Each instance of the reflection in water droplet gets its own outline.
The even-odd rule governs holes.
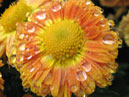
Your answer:
[[[75,92],[79,90],[79,87],[76,85],[72,85],[70,89],[71,89],[72,92]]]
[[[108,24],[111,28],[114,24],[115,23],[111,20],[109,20]]]
[[[89,72],[91,69],[91,64],[85,63],[83,65],[82,63],[82,68],[87,72]]]
[[[33,26],[31,23],[26,23],[25,26],[25,30],[30,33],[33,33],[35,30],[34,24]]]
[[[28,28],[28,30],[27,31],[31,33],[33,33],[35,31],[35,27],[31,27],[33,28]]]
[[[46,12],[41,11],[38,13],[37,14],[36,18],[40,20],[44,20],[46,17]]]
[[[87,1],[86,4],[87,5],[91,4],[91,1]]]
[[[61,9],[61,5],[55,5],[52,7],[52,11],[55,12],[59,11]]]
[[[26,53],[25,56],[26,59],[28,60],[32,58],[32,55],[30,53]]]
[[[83,96],[83,97],[87,97],[85,93]]]
[[[87,78],[87,76],[85,72],[81,70],[77,71],[77,76],[76,76],[78,81],[85,81]]]
[[[19,35],[19,39],[23,39],[24,38],[24,34],[23,33]]]
[[[19,46],[19,50],[24,51],[25,49],[25,43],[21,43]]]
[[[96,17],[100,15],[97,13],[95,13],[94,16],[96,16]]]
[[[114,37],[112,35],[108,34],[109,35],[105,35],[102,41],[105,45],[106,44],[111,45],[115,43]]]
[[[34,68],[33,68],[29,71],[32,72],[36,69]]]

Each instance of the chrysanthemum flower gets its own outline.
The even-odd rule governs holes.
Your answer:
[[[2,74],[0,72],[0,91],[3,91],[4,89],[4,85],[3,87],[4,80],[2,78]],[[4,66],[3,65],[1,59],[0,62],[0,67]],[[0,97],[2,97],[1,95]]]
[[[0,91],[0,97],[6,97],[3,93],[3,92]]]
[[[6,49],[5,50],[6,46],[6,41],[9,35],[15,32],[16,28],[16,23],[19,22],[20,22],[26,19],[26,13],[31,10],[30,9],[23,1],[20,1],[16,4],[13,4],[7,9],[6,10],[2,15],[1,19],[0,20],[0,57],[2,56]]]
[[[3,5],[1,3],[4,1],[2,0],[0,0],[0,7]]]
[[[32,0],[18,0],[18,2],[16,3],[11,4],[9,8],[5,10],[5,11],[2,15],[1,19],[0,20],[0,58],[3,54],[4,52],[5,54],[6,42],[9,36],[10,35],[16,32],[16,25],[18,22],[22,22],[26,20],[26,16],[30,13],[32,12],[32,10],[38,7],[42,4],[48,0],[36,0],[38,1]]]
[[[104,6],[110,7],[121,6],[129,6],[129,0],[100,0],[101,4]]]
[[[129,45],[129,15],[128,13],[125,17],[124,15],[119,25],[118,30],[119,31],[121,36],[122,36],[122,39],[123,37],[128,47]]]
[[[29,94],[25,94],[25,95],[21,97],[33,97],[33,96]]]
[[[11,62],[11,58],[18,71],[20,72],[23,86],[26,88],[30,88],[33,92],[40,96],[45,96],[50,94],[54,97],[71,97],[72,93],[78,97],[83,97],[94,92],[96,85],[100,87],[104,87],[111,84],[113,78],[111,74],[115,72],[118,66],[115,60],[118,54],[118,46],[120,43],[118,34],[114,31],[110,31],[110,26],[114,25],[112,21],[108,21],[102,14],[101,8],[94,5],[91,1],[87,0],[77,0],[59,1],[53,0],[55,1],[46,2],[41,8],[36,10],[28,17],[27,21],[23,23],[19,23],[17,26],[17,30],[16,35],[11,35],[7,43],[8,47],[7,48],[9,59]],[[15,50],[16,54],[11,54],[14,52]],[[12,52],[13,46],[14,48]]]

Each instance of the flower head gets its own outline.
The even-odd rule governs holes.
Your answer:
[[[0,72],[0,91],[2,91],[4,90],[4,85],[3,87],[4,80],[2,78],[2,74]],[[3,65],[2,61],[0,59],[0,67],[4,66]],[[2,95],[1,92],[0,93],[0,95]],[[0,96],[1,97],[2,97],[4,96]]]
[[[124,15],[119,25],[118,30],[119,31],[121,36],[122,36],[122,39],[123,37],[128,47],[129,45],[129,15],[128,13],[125,17]]]
[[[2,0],[0,0],[0,7],[3,5],[1,3],[4,1]]]
[[[119,6],[123,7],[124,6],[129,6],[129,0],[100,0],[100,3],[104,6],[110,7]]]
[[[7,43],[8,47],[7,49],[10,62],[13,55],[15,60],[14,62],[13,62],[17,69],[21,75],[22,83],[25,88],[29,88],[38,95],[43,96],[50,94],[55,97],[71,97],[72,93],[78,97],[86,96],[87,94],[91,94],[94,90],[96,85],[100,87],[104,87],[111,84],[112,79],[112,75],[116,70],[118,66],[115,60],[118,54],[118,46],[120,43],[118,33],[111,31],[109,26],[113,26],[113,22],[105,19],[100,8],[96,6],[89,0],[79,0],[57,1],[54,0],[46,3],[38,9],[37,9],[28,17],[27,22],[17,24],[16,39],[14,34]],[[11,52],[16,51],[16,54],[9,53],[12,48],[12,45],[15,46],[14,50]]]
[[[25,95],[21,97],[33,97],[33,96],[29,94],[25,94]]]

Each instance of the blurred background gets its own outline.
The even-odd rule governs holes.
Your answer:
[[[128,15],[129,7],[129,0],[92,0],[95,4],[96,5],[101,7],[103,11],[103,15],[107,18],[109,19],[113,19],[115,23],[115,27],[112,27],[112,30],[115,30],[120,32],[120,37],[122,38],[123,42],[122,46],[120,46],[119,51],[119,55],[117,59],[116,60],[119,65],[119,67],[117,71],[114,75],[114,79],[111,86],[109,86],[105,88],[100,88],[96,87],[96,91],[91,95],[87,96],[90,97],[129,97],[129,46],[129,13]],[[4,67],[0,68],[0,72],[2,73],[3,78],[5,81],[4,85],[5,89],[4,90],[4,94],[5,96],[0,95],[0,97],[1,97],[39,97],[34,94],[28,89],[23,88],[21,82],[20,75],[16,70],[15,68],[10,67],[6,64]],[[8,8],[11,3],[15,1],[16,3],[16,0],[0,0],[0,14],[2,14],[6,8]],[[5,55],[3,59],[6,61],[6,57]],[[25,96],[25,94],[29,94],[31,95],[27,95]],[[48,96],[46,97],[50,97],[52,96]],[[71,96],[74,97],[74,96],[75,95]]]

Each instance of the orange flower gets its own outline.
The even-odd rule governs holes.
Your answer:
[[[3,5],[1,3],[4,1],[2,0],[0,0],[0,7]]]
[[[0,97],[6,97],[1,91],[0,92]]]
[[[129,0],[100,0],[101,4],[104,6],[110,7],[119,6],[123,7],[124,6],[129,6]]]
[[[111,31],[109,26],[113,26],[113,22],[108,20],[103,16],[100,8],[94,5],[91,1],[87,0],[70,0],[66,1],[51,1],[44,4],[41,8],[37,9],[28,17],[27,22],[17,24],[17,30],[16,35],[10,36],[10,37],[7,43],[8,47],[7,48],[7,53],[9,60],[13,57],[12,61],[21,75],[22,83],[25,88],[29,88],[35,93],[39,96],[45,96],[50,94],[54,97],[71,97],[72,93],[78,97],[84,97],[89,94],[93,93],[96,86],[103,87],[110,85],[113,78],[111,73],[115,73],[118,66],[115,60],[118,54],[118,46],[121,42],[117,33],[113,31]],[[16,54],[9,53],[11,49],[11,52],[16,51]],[[12,47],[16,47],[12,50]]]
[[[4,81],[2,78],[2,74],[0,72],[0,90],[1,91],[3,91],[4,89],[3,85]],[[0,59],[0,67],[4,66],[3,65],[2,61]],[[0,95],[1,95],[1,92],[0,93]],[[2,97],[4,96],[1,96],[0,97]]]
[[[2,78],[2,74],[0,72],[0,91],[3,91],[4,89],[3,85],[4,81]]]
[[[29,94],[25,94],[25,95],[21,97],[33,97],[33,96]]]
[[[123,37],[128,47],[129,45],[129,15],[128,13],[125,17],[124,15],[119,25],[118,30],[119,31],[121,36],[122,36],[122,39]]]

